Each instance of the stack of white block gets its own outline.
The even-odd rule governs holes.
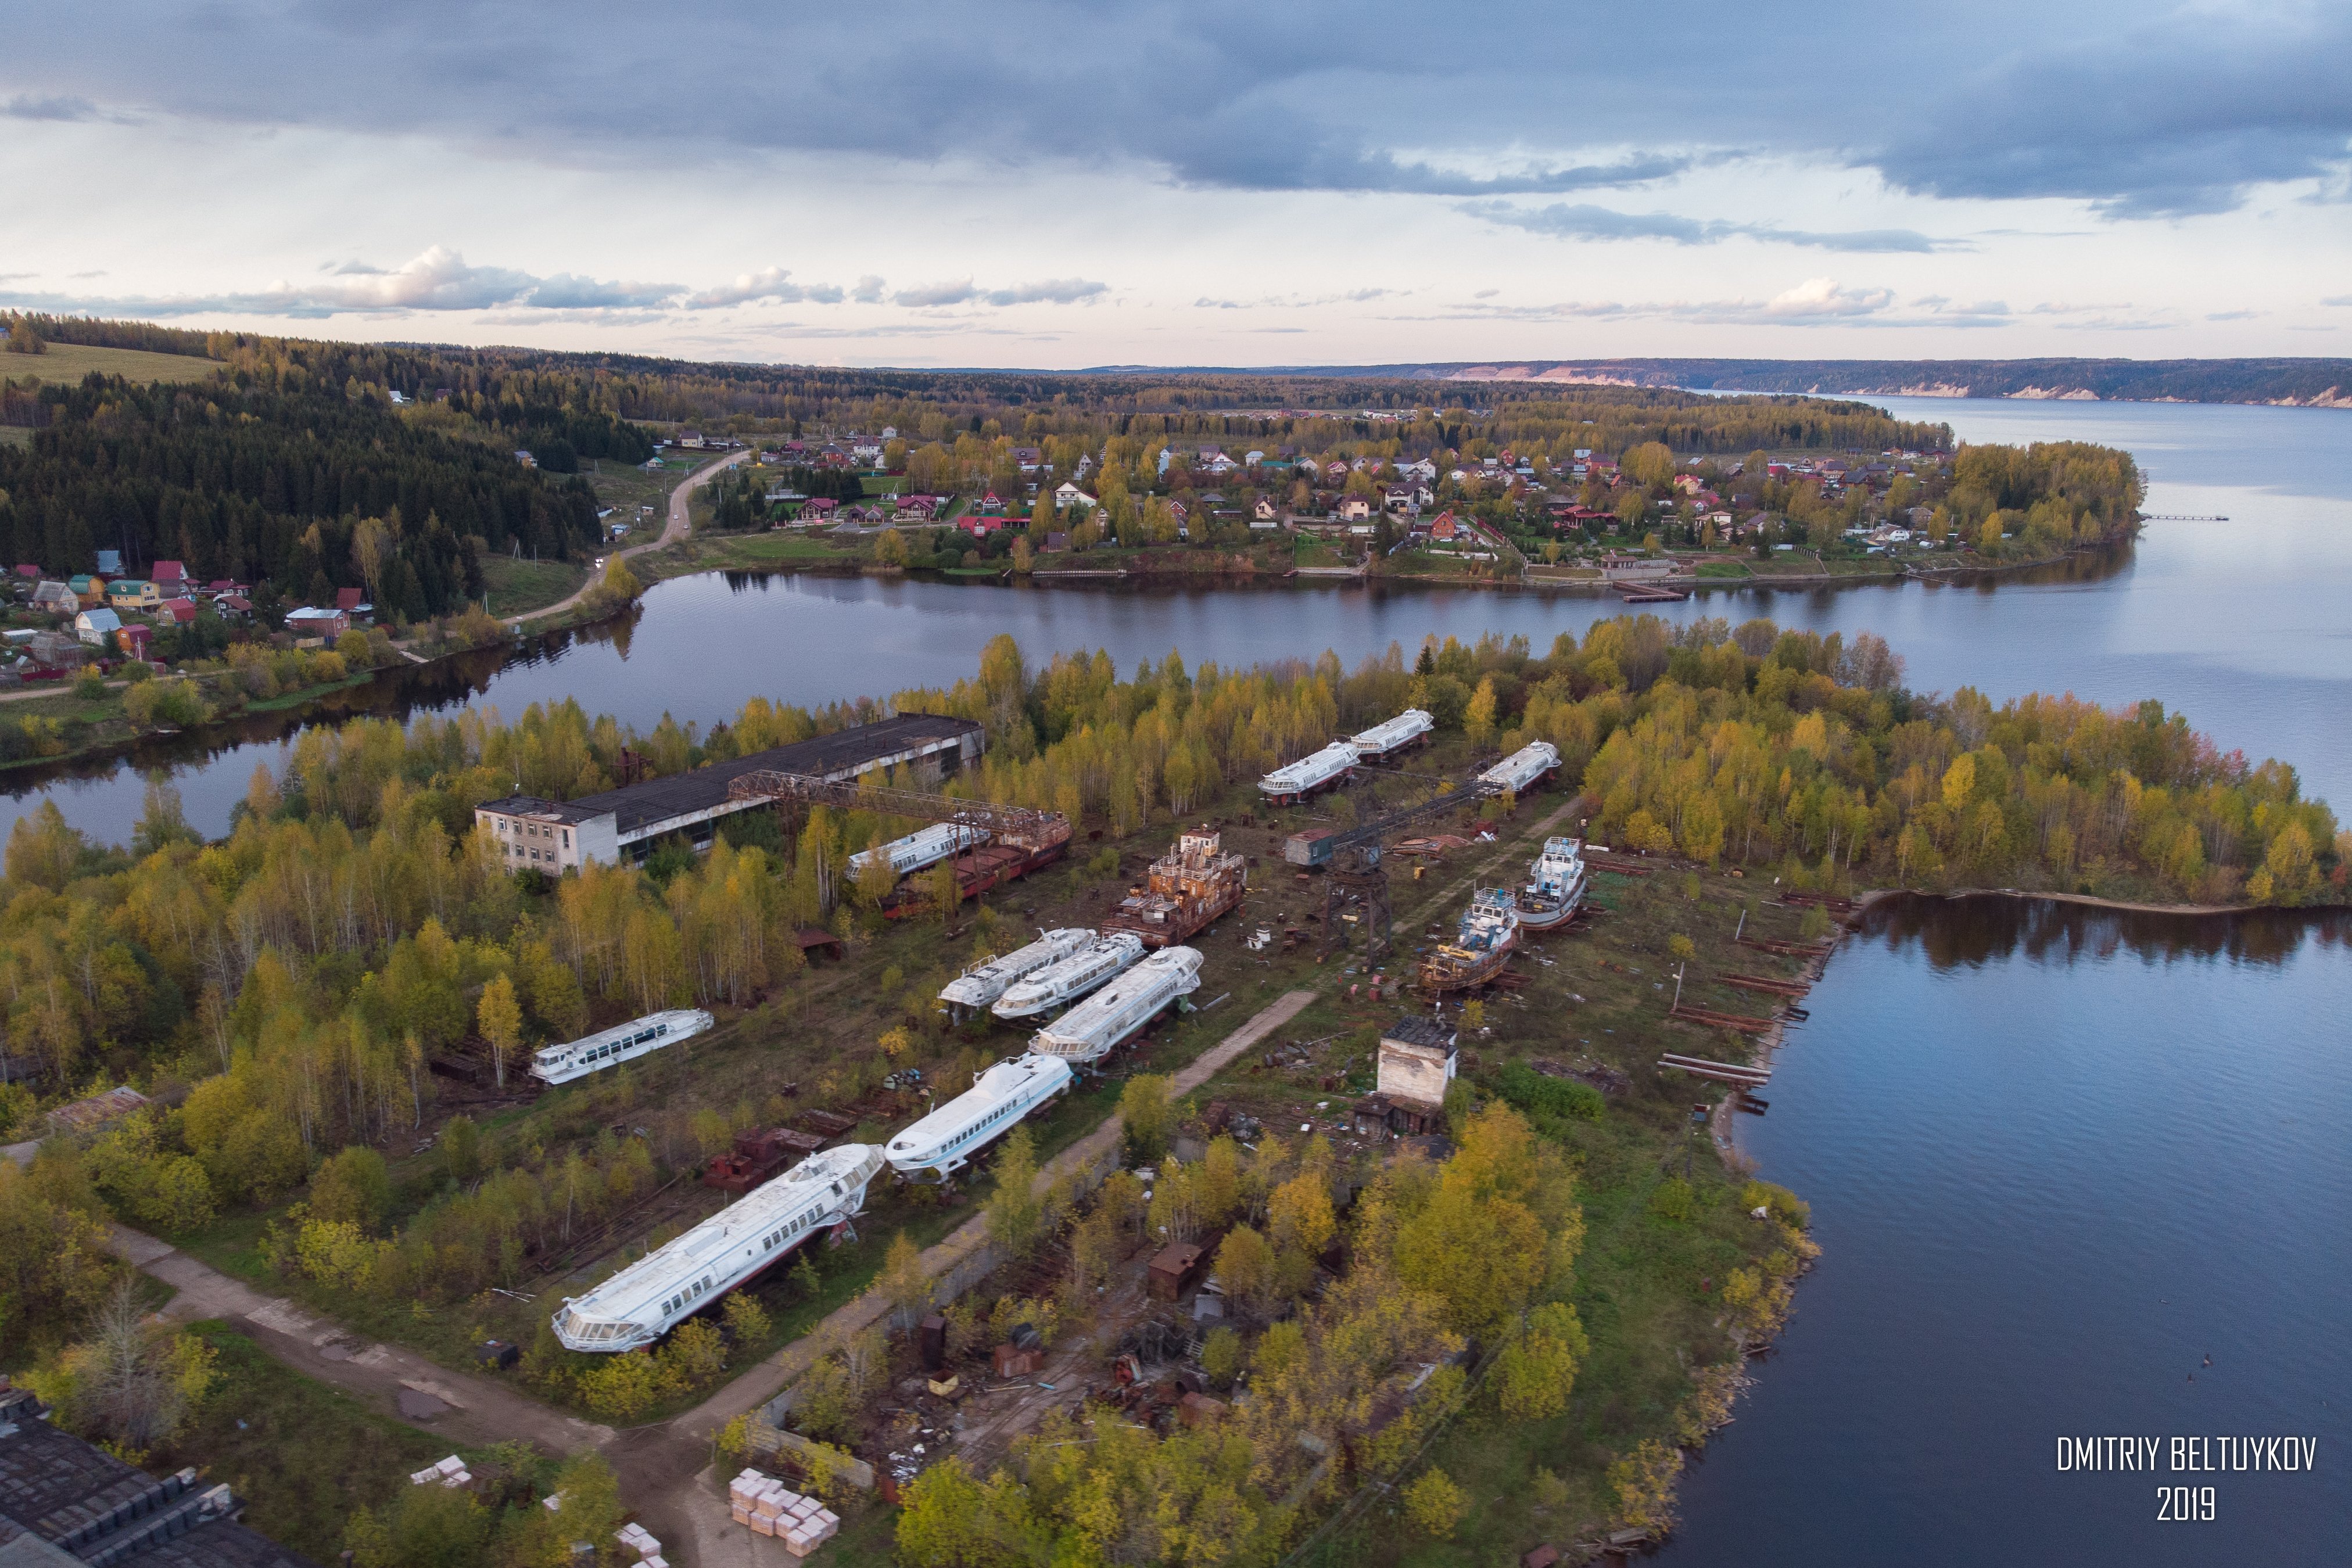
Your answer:
[[[468,1485],[473,1479],[461,1458],[454,1454],[422,1470],[411,1473],[412,1483],[418,1485],[436,1483],[450,1488]]]
[[[730,1516],[757,1533],[779,1539],[795,1557],[806,1557],[838,1531],[839,1517],[814,1500],[786,1489],[782,1482],[748,1468],[730,1483]]]
[[[659,1541],[635,1522],[624,1526],[615,1535],[624,1546],[637,1554],[639,1561],[638,1568],[668,1568],[661,1553]]]

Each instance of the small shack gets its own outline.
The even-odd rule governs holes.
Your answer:
[[[1457,1037],[1431,1019],[1410,1016],[1402,1018],[1384,1031],[1379,1043],[1376,1090],[1355,1105],[1352,1117],[1359,1131],[1367,1134],[1385,1130],[1402,1134],[1421,1134],[1444,1125],[1444,1098],[1458,1071]]]
[[[1198,1243],[1181,1242],[1164,1247],[1154,1258],[1149,1267],[1149,1289],[1151,1298],[1164,1301],[1175,1301],[1195,1285],[1208,1260],[1207,1249]]]

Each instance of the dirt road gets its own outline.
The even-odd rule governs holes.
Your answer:
[[[662,534],[655,540],[612,553],[624,559],[684,539],[690,530],[689,505],[691,494],[723,471],[755,455],[748,447],[694,472],[671,492],[667,518]],[[559,614],[577,605],[600,580],[592,573],[591,580],[573,594],[548,607],[507,618],[513,622],[522,622]]]
[[[216,1318],[229,1321],[285,1364],[354,1396],[370,1407],[462,1444],[484,1445],[509,1438],[528,1438],[558,1454],[613,1442],[614,1429],[565,1415],[491,1380],[448,1370],[409,1350],[372,1343],[285,1300],[267,1295],[151,1236],[116,1227],[110,1241],[117,1254],[178,1291],[164,1312],[183,1322]]]
[[[282,1299],[268,1296],[151,1236],[117,1227],[110,1242],[118,1255],[178,1291],[165,1312],[184,1322],[220,1317],[233,1322],[279,1361],[409,1424],[472,1446],[520,1437],[559,1455],[594,1447],[606,1452],[646,1528],[663,1542],[666,1559],[685,1568],[767,1562],[761,1549],[779,1546],[730,1524],[712,1468],[715,1434],[732,1417],[762,1406],[809,1366],[824,1345],[880,1321],[888,1304],[870,1292],[836,1310],[814,1331],[732,1380],[695,1408],[666,1422],[620,1431],[563,1414],[493,1380],[444,1368],[413,1352],[367,1341]],[[1305,1009],[1316,993],[1297,989],[1284,994],[1173,1076],[1175,1094],[1189,1093]],[[1034,1189],[1042,1194],[1063,1175],[1108,1160],[1123,1134],[1114,1115],[1044,1166]],[[920,1256],[934,1278],[968,1260],[986,1242],[985,1219],[977,1216]]]

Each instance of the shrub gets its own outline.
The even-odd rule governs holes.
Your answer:
[[[1590,1085],[1541,1074],[1521,1062],[1507,1064],[1498,1076],[1497,1092],[1507,1103],[1526,1113],[1597,1122],[1601,1118],[1605,1103],[1602,1094]]]
[[[100,700],[105,695],[106,686],[102,674],[94,668],[86,668],[76,677],[71,689],[77,698],[85,701]]]
[[[1443,1469],[1432,1468],[1405,1489],[1402,1495],[1406,1517],[1416,1531],[1433,1539],[1450,1538],[1466,1511],[1468,1500],[1462,1490]]]
[[[1661,1218],[1675,1223],[1687,1223],[1695,1217],[1697,1206],[1696,1192],[1689,1182],[1679,1176],[1669,1176],[1653,1191],[1649,1202],[1650,1210]]]

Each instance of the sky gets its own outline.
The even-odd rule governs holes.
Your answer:
[[[1263,6],[1223,0],[812,5],[404,0],[402,5],[0,0],[0,305],[332,338],[598,348],[705,359],[904,366],[1285,365],[1641,356],[1954,358],[2352,355],[2352,4],[1768,4]]]

